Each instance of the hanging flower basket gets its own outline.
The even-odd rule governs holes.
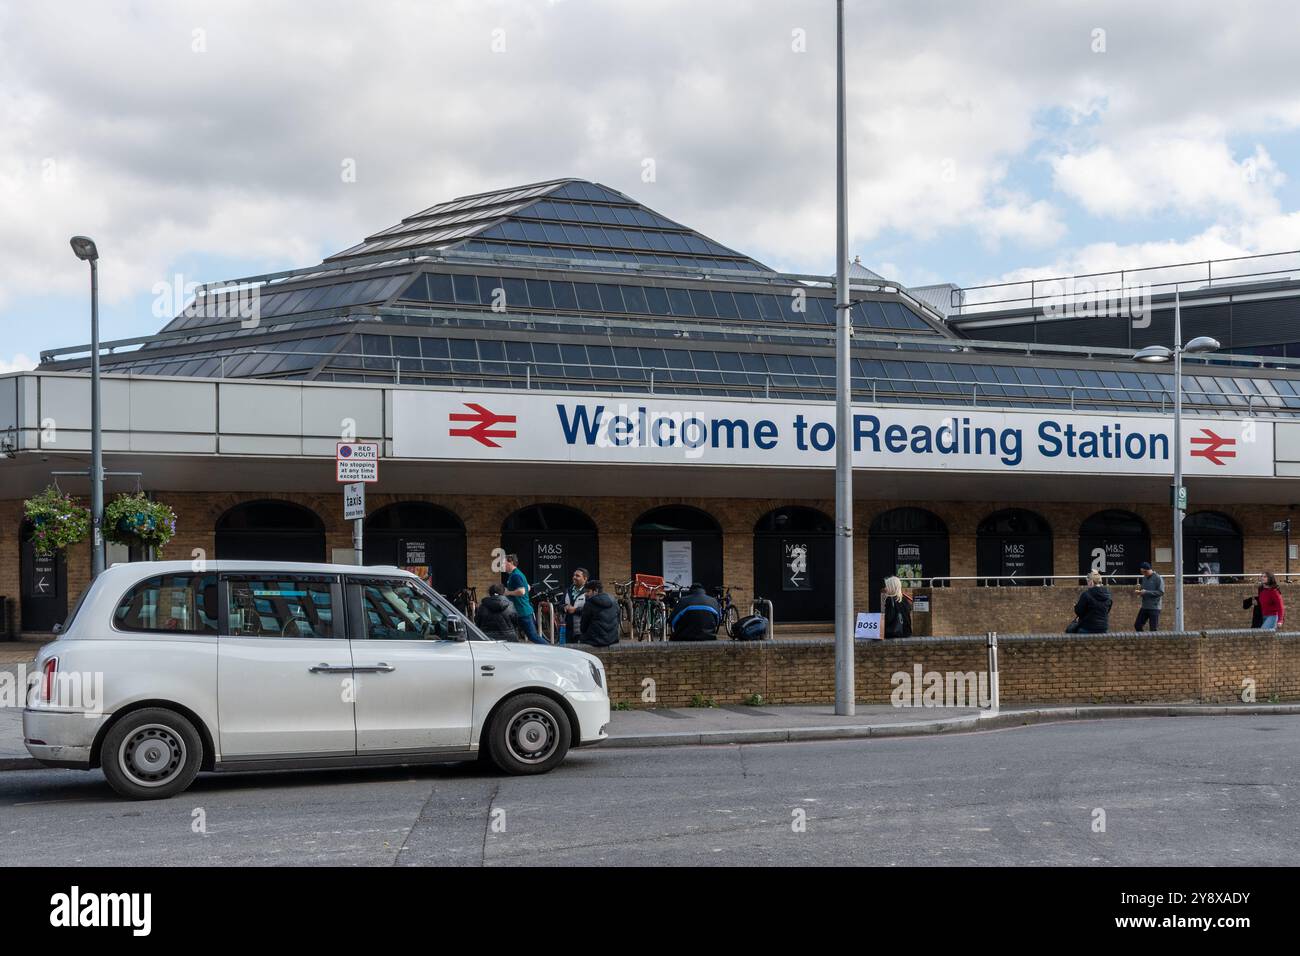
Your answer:
[[[24,501],[24,512],[32,524],[32,542],[37,555],[50,556],[88,539],[91,531],[91,518],[89,509],[78,504],[73,498],[50,485],[44,491]]]
[[[176,515],[168,505],[148,498],[142,493],[119,495],[105,506],[104,531],[108,541],[129,546],[136,545],[156,548],[160,551],[175,534]]]

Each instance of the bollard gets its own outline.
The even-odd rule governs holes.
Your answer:
[[[989,679],[990,713],[996,713],[999,708],[998,657],[997,632],[987,632],[987,644]]]

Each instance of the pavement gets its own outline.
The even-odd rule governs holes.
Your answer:
[[[0,866],[544,865],[1205,866],[1290,866],[1300,855],[1300,720],[1256,715],[1241,720],[1195,717],[1063,722],[985,732],[735,746],[600,747],[575,751],[552,774],[509,778],[473,761],[453,765],[340,771],[200,775],[191,789],[169,800],[134,802],[117,798],[100,774],[57,769],[0,774]],[[883,900],[863,911],[888,920],[888,899]]]
[[[655,747],[767,743],[905,736],[961,732],[1071,720],[1136,717],[1255,715],[1274,716],[1300,714],[1300,704],[1284,704],[1060,706],[1056,705],[1020,706],[993,711],[974,708],[898,707],[887,705],[857,705],[854,717],[837,716],[831,704],[808,705],[725,705],[716,707],[644,709],[612,712],[608,747]],[[0,707],[0,771],[33,769],[39,766],[27,753],[22,741],[20,707]],[[18,676],[22,663],[0,665],[0,681],[5,673]]]

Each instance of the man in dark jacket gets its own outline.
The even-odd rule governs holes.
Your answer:
[[[499,584],[492,584],[489,588],[489,594],[479,605],[475,615],[475,624],[489,638],[513,642],[518,640],[518,621],[517,614],[511,601],[504,596],[504,587]]]
[[[693,583],[687,593],[681,596],[671,619],[672,634],[671,641],[695,641],[714,640],[721,618],[720,602],[705,592],[703,584]]]
[[[1109,615],[1113,602],[1109,590],[1102,585],[1102,576],[1098,571],[1091,571],[1088,576],[1089,587],[1082,592],[1076,603],[1074,610],[1079,623],[1078,633],[1107,633]]]
[[[620,621],[617,603],[611,596],[604,592],[602,583],[596,579],[586,583],[586,599],[582,606],[579,618],[579,644],[601,647],[613,645],[619,641]]]

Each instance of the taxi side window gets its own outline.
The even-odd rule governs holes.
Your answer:
[[[446,640],[451,638],[448,614],[416,587],[406,582],[384,581],[363,581],[359,583],[362,613],[364,618],[367,638],[371,640]]]
[[[297,580],[292,577],[250,577],[228,580],[228,622],[230,635],[246,637],[331,638],[335,637],[334,622],[333,590],[330,581]]]
[[[176,574],[152,577],[137,584],[124,595],[114,612],[114,626],[125,631],[215,634],[218,630],[217,575]]]

